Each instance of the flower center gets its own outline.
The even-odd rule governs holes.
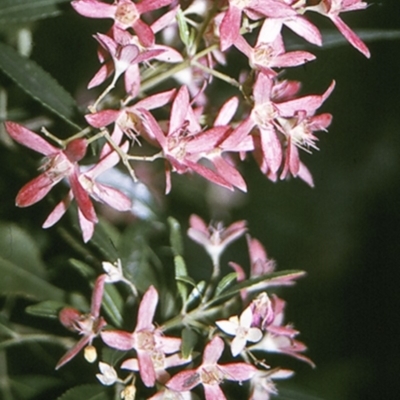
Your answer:
[[[252,120],[260,127],[264,127],[269,126],[272,122],[276,115],[276,112],[271,102],[267,102],[267,103],[260,104],[255,106],[252,111],[251,116]]]
[[[46,171],[46,175],[55,183],[56,183],[63,179],[63,178],[72,174],[74,168],[73,165],[67,158],[64,154],[60,152],[54,156],[48,156],[44,164],[39,168]]]
[[[271,46],[267,44],[262,44],[255,47],[252,57],[252,64],[256,65],[267,66],[269,65],[274,55],[273,53],[274,53],[272,46]]]
[[[130,3],[123,3],[119,5],[118,4],[115,14],[115,20],[119,22],[122,25],[126,27],[130,27],[138,20],[140,15],[139,14],[135,5],[136,4]]]
[[[153,333],[148,331],[144,331],[136,333],[137,344],[137,348],[141,350],[152,351],[154,350],[156,344],[155,341]]]
[[[219,369],[215,366],[206,366],[208,367],[203,367],[200,374],[202,383],[205,384],[211,385],[215,384],[219,385],[223,380],[223,375]]]

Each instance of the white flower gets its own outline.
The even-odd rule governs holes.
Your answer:
[[[216,325],[224,332],[229,335],[235,336],[231,343],[231,352],[234,357],[238,355],[242,351],[246,345],[247,341],[253,342],[257,342],[261,339],[263,335],[261,329],[254,327],[250,327],[253,319],[253,314],[251,308],[247,307],[242,313],[239,318],[235,316],[230,317],[229,320],[224,320],[216,321]]]
[[[121,261],[119,258],[115,263],[105,262],[102,263],[103,268],[105,272],[107,275],[106,282],[109,283],[113,283],[117,282],[122,281],[124,280],[122,268]]]
[[[101,383],[106,386],[110,386],[114,384],[118,379],[118,378],[117,374],[115,370],[112,366],[108,364],[103,362],[99,362],[99,368],[101,372],[101,374],[96,374],[96,376]]]

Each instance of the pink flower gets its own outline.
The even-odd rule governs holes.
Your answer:
[[[269,258],[263,245],[256,239],[252,238],[248,235],[246,236],[250,262],[250,274],[249,278],[256,278],[263,275],[272,273],[275,271],[276,265],[275,261]],[[243,300],[246,300],[249,295],[253,292],[260,291],[272,286],[291,285],[295,284],[294,280],[304,275],[304,272],[299,272],[287,275],[253,285],[241,291],[241,296]],[[246,279],[246,275],[243,268],[238,264],[230,261],[229,265],[237,274],[237,278],[239,282]]]
[[[120,76],[124,73],[125,79],[125,90],[130,96],[135,97],[139,91],[140,87],[140,73],[138,64],[156,57],[165,51],[161,48],[141,51],[137,45],[129,43],[121,44],[116,41],[112,38],[106,35],[98,33],[94,37],[100,44],[110,55],[112,59],[112,64],[106,62],[95,75],[88,84],[88,89],[100,85],[110,74],[115,73],[110,87],[113,87]]]
[[[274,295],[272,298],[272,303],[274,315],[274,318],[266,328],[266,332],[263,338],[257,343],[247,348],[252,351],[255,350],[285,354],[300,360],[306,362],[313,367],[316,365],[307,357],[302,354],[308,348],[302,343],[294,338],[300,333],[290,325],[283,325],[284,315],[285,301]]]
[[[183,371],[172,377],[166,384],[167,388],[180,392],[187,391],[192,389],[199,384],[203,384],[206,400],[227,400],[219,385],[226,379],[240,382],[251,379],[257,370],[254,366],[243,362],[226,364],[222,365],[217,363],[222,354],[224,347],[224,342],[220,337],[216,336],[205,347],[202,364],[196,369]]]
[[[280,168],[284,157],[282,143],[283,139],[287,139],[285,134],[292,133],[285,130],[285,126],[295,118],[301,117],[310,123],[300,139],[303,140],[311,137],[309,133],[312,129],[309,127],[318,120],[307,119],[315,114],[316,109],[320,107],[330,94],[335,86],[334,81],[322,95],[311,95],[298,98],[292,98],[294,85],[286,85],[286,87],[275,83],[273,79],[262,73],[259,73],[253,88],[254,104],[253,108],[249,117],[240,124],[235,130],[243,133],[250,132],[254,127],[258,130],[260,137],[255,139],[255,144],[256,150],[255,155],[258,160],[262,172],[274,176]],[[292,175],[297,176],[300,172],[300,161],[294,152],[292,163]],[[287,96],[289,94],[289,100],[282,100],[279,96]],[[328,121],[324,123],[314,125],[316,126],[324,127]],[[259,148],[261,153],[257,158],[257,150]],[[283,90],[282,94],[279,90]]]
[[[115,151],[110,153],[87,171],[78,175],[78,181],[87,193],[98,202],[105,204],[119,211],[128,211],[132,206],[131,200],[124,194],[115,188],[100,183],[95,180],[100,174],[113,167],[119,162],[119,156]],[[43,225],[45,229],[50,227],[60,220],[67,210],[75,195],[74,191],[70,190],[66,197],[57,205],[49,215]],[[89,241],[93,235],[95,223],[87,218],[78,207],[78,214],[79,222],[83,235],[84,242]],[[122,146],[122,150],[127,150],[128,142]]]
[[[7,131],[14,140],[27,147],[46,156],[46,160],[41,169],[45,171],[36,178],[25,185],[19,192],[16,199],[17,206],[22,207],[26,207],[36,203],[46,196],[51,189],[55,185],[65,178],[67,178],[73,195],[76,199],[78,208],[84,217],[92,223],[97,223],[97,218],[93,206],[86,191],[83,187],[79,180],[79,168],[78,163],[84,156],[86,152],[87,142],[83,139],[75,139],[68,144],[65,150],[58,149],[33,132],[16,123],[8,121],[5,125]]]
[[[370,53],[367,47],[364,43],[348,25],[340,18],[339,14],[345,12],[364,9],[368,7],[367,3],[361,0],[321,0],[315,5],[307,7],[308,10],[317,12],[329,18],[348,41],[354,47],[368,58],[370,57]]]
[[[66,328],[83,336],[58,362],[55,369],[59,369],[73,358],[87,345],[91,345],[93,340],[100,332],[106,324],[105,320],[100,315],[100,309],[103,295],[106,276],[103,274],[98,277],[95,283],[92,295],[91,309],[89,314],[84,314],[73,308],[69,307],[62,309],[59,316],[59,320]]]
[[[246,225],[246,221],[239,221],[232,224],[225,229],[220,223],[215,226],[209,225],[208,227],[201,218],[194,214],[190,215],[190,227],[187,233],[190,238],[202,246],[210,256],[214,265],[218,264],[221,255],[228,245],[237,239],[245,233],[247,229]]]
[[[267,42],[271,42],[281,33],[283,25],[289,28],[299,36],[311,43],[320,46],[322,45],[322,37],[317,27],[307,20],[303,15],[305,11],[305,2],[291,1],[291,6],[297,13],[297,15],[292,15],[284,17],[271,17],[264,20],[262,28],[263,32],[263,40]],[[279,0],[283,3],[287,0]]]
[[[145,0],[135,3],[130,0],[116,0],[113,4],[109,4],[96,0],[74,0],[71,4],[78,13],[89,18],[110,18],[114,20],[114,26],[121,29],[127,29],[132,28],[138,36],[144,46],[151,46],[154,42],[154,34],[151,28],[141,20],[141,15],[147,12],[152,11],[171,4],[174,0]]]
[[[253,312],[251,307],[247,307],[242,313],[239,318],[235,316],[230,317],[229,320],[220,320],[215,322],[218,327],[224,332],[229,335],[235,336],[231,343],[231,352],[234,357],[240,354],[246,345],[247,341],[254,342],[258,342],[263,337],[262,333],[260,329],[256,327],[252,327],[253,317]]]
[[[102,340],[110,347],[125,351],[135,349],[137,354],[139,373],[144,384],[148,387],[154,386],[157,378],[157,369],[159,369],[157,362],[161,357],[164,359],[165,354],[170,354],[178,352],[181,344],[181,339],[177,338],[163,336],[161,330],[155,327],[152,322],[158,301],[158,293],[154,287],[150,286],[143,297],[139,307],[137,322],[135,330],[131,333],[123,331],[102,331],[101,336]],[[125,367],[129,368],[134,366],[132,360],[127,360]],[[164,364],[164,368],[168,367]]]
[[[269,41],[264,38],[264,29],[261,29],[254,47],[253,49],[242,36],[238,37],[234,44],[238,49],[248,57],[250,66],[254,69],[257,69],[271,77],[275,77],[278,73],[271,68],[283,68],[301,65],[313,60],[316,58],[313,54],[305,51],[298,51],[286,52],[282,37],[279,33],[273,40]]]
[[[224,16],[220,26],[221,51],[224,51],[232,45],[240,35],[242,12],[246,13],[251,19],[258,19],[262,17],[288,17],[296,15],[296,11],[286,4],[277,0],[261,1],[263,0],[229,0],[229,7]]]
[[[147,131],[154,136],[162,150],[163,155],[172,166],[172,170],[181,174],[191,171],[195,172],[210,181],[233,190],[233,186],[229,181],[229,176],[227,179],[216,172],[197,162],[200,158],[205,157],[208,153],[212,152],[225,137],[230,128],[227,126],[216,126],[203,132],[198,122],[196,115],[190,104],[189,93],[186,86],[182,86],[179,90],[172,105],[167,135],[165,134],[160,126],[153,116],[147,110],[141,109],[140,111],[143,115],[143,123]],[[166,164],[166,193],[169,193],[171,186],[171,168],[169,164]]]
[[[101,128],[114,123],[114,129],[111,137],[115,144],[119,145],[122,139],[124,134],[130,139],[136,140],[139,135],[154,145],[157,143],[154,137],[144,129],[141,119],[142,115],[139,110],[142,109],[150,110],[161,107],[172,101],[177,90],[173,89],[168,91],[154,94],[147,97],[128,107],[124,107],[119,110],[106,109],[98,112],[86,115],[85,118],[90,125],[97,128]],[[112,151],[110,145],[106,143],[101,152],[100,157],[101,157]]]
[[[184,358],[178,353],[173,354],[167,357],[163,351],[159,350],[160,351],[154,351],[151,356],[152,361],[156,375],[156,381],[163,384],[169,380],[170,376],[166,369],[177,366],[183,365],[188,363],[192,361],[192,357]],[[135,358],[131,358],[126,360],[122,363],[121,368],[133,371],[140,371],[139,361]]]
[[[263,371],[259,370],[254,376],[251,380],[250,385],[251,385],[250,394],[249,400],[268,400],[272,397],[269,395],[274,395],[278,394],[278,392],[273,381],[273,380],[278,379],[285,379],[289,378],[294,375],[294,371],[279,368],[275,368],[268,371]]]

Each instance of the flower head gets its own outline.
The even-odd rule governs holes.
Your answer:
[[[235,357],[245,348],[247,341],[254,342],[258,342],[262,337],[262,333],[260,329],[256,327],[251,327],[253,320],[253,312],[251,307],[247,307],[242,313],[239,318],[236,316],[230,317],[229,320],[222,320],[216,321],[216,324],[221,330],[229,335],[235,336],[231,343],[231,351],[233,356]]]
[[[220,385],[224,380],[228,380],[241,382],[249,379],[253,377],[257,370],[254,366],[243,362],[226,364],[221,365],[217,363],[222,354],[224,347],[224,342],[220,337],[216,336],[208,343],[204,351],[203,360],[202,364],[197,369],[183,371],[172,377],[166,384],[167,388],[180,392],[183,391],[188,391],[192,389],[197,385],[202,384],[204,388],[206,400],[222,400],[226,398],[221,389]]]
[[[137,322],[135,330],[131,333],[123,331],[102,331],[101,336],[102,340],[110,347],[125,351],[135,349],[137,354],[137,368],[144,384],[149,387],[154,386],[157,378],[157,360],[166,354],[170,354],[178,352],[182,339],[163,336],[161,330],[155,327],[152,322],[158,301],[158,293],[154,287],[150,286],[143,297],[139,307]],[[133,362],[128,362],[125,367],[132,370]]]
[[[64,365],[77,355],[82,349],[88,345],[90,346],[94,338],[99,334],[106,324],[105,320],[100,315],[100,309],[103,295],[106,276],[103,274],[98,277],[95,283],[92,295],[91,309],[89,314],[85,314],[71,307],[67,307],[61,310],[59,317],[60,322],[69,330],[79,333],[82,337],[58,362],[56,366],[56,370]]]
[[[50,144],[38,135],[24,127],[14,122],[6,121],[5,126],[7,131],[14,140],[23,145],[47,157],[41,168],[44,171],[37,177],[23,186],[17,195],[16,202],[17,206],[22,207],[26,207],[36,203],[45,197],[54,186],[65,178],[68,180],[74,197],[75,197],[80,211],[87,220],[93,223],[97,223],[97,218],[92,204],[86,191],[79,180],[80,173],[78,163],[84,156],[86,152],[87,144],[86,139],[77,139],[70,141],[64,150],[57,148]]]

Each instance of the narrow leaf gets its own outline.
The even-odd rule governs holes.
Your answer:
[[[71,389],[66,392],[60,397],[56,400],[109,400],[110,398],[106,393],[106,391],[104,387],[100,385],[80,385],[82,386],[77,386]]]
[[[58,84],[56,80],[33,61],[22,56],[11,47],[0,42],[0,69],[13,80],[18,86],[48,109],[77,129],[81,129],[71,119],[75,111],[76,107],[75,101],[69,93]]]
[[[223,277],[219,283],[216,289],[216,294],[217,296],[220,294],[231,285],[233,281],[237,279],[237,274],[238,273],[234,272]]]
[[[183,257],[179,255],[174,256],[175,272],[175,276],[177,279],[177,285],[178,291],[182,299],[183,303],[185,303],[187,299],[188,293],[187,285],[186,284],[179,281],[178,278],[185,277],[187,277],[187,269]]]
[[[20,22],[31,21],[59,15],[62,11],[56,4],[69,2],[71,0],[1,0],[0,5],[0,24],[12,24]]]
[[[187,307],[191,304],[199,299],[200,299],[204,292],[206,287],[206,282],[204,281],[200,281],[193,289],[190,294],[187,301],[186,307]]]
[[[175,219],[169,216],[168,221],[170,229],[170,239],[172,250],[175,256],[178,255],[182,255],[183,253],[183,248],[182,239],[181,228],[179,222]]]
[[[191,36],[189,26],[186,21],[185,17],[181,9],[179,9],[176,16],[177,18],[179,33],[181,39],[187,48],[190,48],[191,44]]]
[[[194,348],[197,343],[198,339],[198,336],[195,331],[187,327],[185,327],[182,331],[182,341],[181,350],[183,358],[187,358],[191,355]]]
[[[54,286],[43,279],[26,270],[20,266],[0,257],[0,268],[2,279],[0,279],[0,294],[10,294],[30,298],[37,300],[50,300],[62,301],[64,297],[64,292],[60,289]]]
[[[59,311],[67,305],[65,303],[56,301],[48,300],[34,305],[28,306],[25,310],[28,314],[36,316],[50,318],[54,319],[58,319]]]
[[[121,327],[123,323],[123,318],[122,314],[124,303],[122,298],[116,287],[110,284],[106,284],[104,294],[102,306],[107,315],[110,319],[110,321],[113,325],[117,327]]]
[[[207,305],[209,306],[219,302],[226,299],[231,298],[238,293],[243,289],[251,290],[251,288],[261,283],[268,283],[272,286],[274,285],[275,281],[278,282],[282,280],[287,280],[287,281],[301,277],[305,275],[305,271],[293,270],[286,270],[262,275],[256,278],[246,280],[239,283],[235,285],[231,288],[218,296],[214,297]]]

